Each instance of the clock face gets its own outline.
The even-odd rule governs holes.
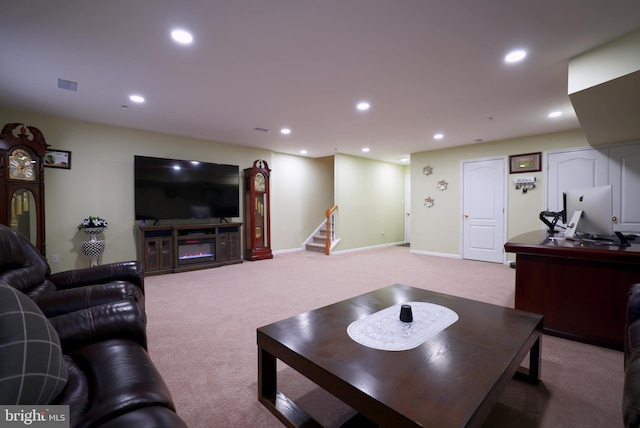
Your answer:
[[[35,167],[30,154],[24,150],[20,149],[15,149],[9,157],[9,178],[14,179],[28,181],[35,181],[36,178],[35,173]]]
[[[256,191],[265,191],[266,187],[266,181],[264,175],[261,173],[257,173],[254,179],[254,187]]]

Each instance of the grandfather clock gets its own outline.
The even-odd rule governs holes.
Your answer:
[[[266,161],[262,160],[256,160],[251,168],[244,169],[244,188],[245,198],[244,202],[245,216],[245,259],[251,261],[273,258],[270,239],[270,214],[269,181],[270,170]]]
[[[27,237],[44,256],[45,254],[45,232],[44,171],[43,160],[48,146],[42,134],[37,128],[17,123],[11,123],[4,126],[0,134],[0,223],[8,226]]]

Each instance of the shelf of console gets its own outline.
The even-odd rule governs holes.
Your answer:
[[[211,268],[232,264],[242,263],[241,238],[240,230],[243,223],[218,223],[212,224],[179,225],[157,226],[138,226],[136,230],[138,238],[138,260],[143,263],[146,276]]]

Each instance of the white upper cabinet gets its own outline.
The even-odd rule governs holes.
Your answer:
[[[559,211],[563,209],[562,196],[566,189],[597,186],[611,184],[613,188],[613,195],[614,231],[640,233],[640,143],[597,149],[590,148],[570,149],[563,151],[546,152],[546,211]]]
[[[625,232],[640,232],[640,144],[609,148],[609,183],[613,188],[613,199],[614,215],[616,219],[613,227],[617,230]]]

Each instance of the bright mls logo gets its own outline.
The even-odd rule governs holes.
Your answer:
[[[56,428],[70,428],[69,411],[69,406],[61,406],[0,406],[0,428],[21,427]]]

